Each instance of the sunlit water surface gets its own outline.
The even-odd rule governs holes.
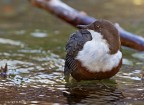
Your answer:
[[[144,101],[144,82],[142,79],[142,75],[144,72],[144,53],[132,50],[124,47],[122,48],[124,57],[123,61],[123,65],[119,73],[115,76],[109,80],[97,81],[85,81],[78,83],[66,83],[63,78],[63,72],[65,52],[64,47],[68,37],[75,29],[62,21],[52,16],[48,13],[42,10],[37,9],[33,7],[25,0],[1,0],[0,3],[1,12],[0,17],[0,66],[4,67],[6,63],[8,67],[7,77],[0,76],[0,103],[5,105],[10,104],[33,104],[31,105],[39,104],[43,104],[47,105],[52,104],[79,104],[102,105],[143,105]],[[143,35],[144,20],[143,11],[144,2],[141,0],[121,0],[117,1],[111,0],[103,0],[99,1],[91,0],[83,2],[82,0],[77,1],[77,0],[70,1],[64,0],[68,4],[80,10],[85,10],[88,14],[97,18],[102,18],[111,20],[111,21],[120,23],[126,29],[137,34]],[[128,11],[133,10],[133,13]]]

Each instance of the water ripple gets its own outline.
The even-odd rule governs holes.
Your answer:
[[[19,46],[24,47],[24,43],[23,43],[19,41],[15,41],[10,39],[0,38],[0,43],[3,44],[9,44],[15,46]]]

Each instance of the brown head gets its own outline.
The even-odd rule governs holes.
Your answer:
[[[108,53],[113,54],[117,53],[117,52],[120,48],[121,44],[120,41],[120,37],[118,31],[115,27],[110,21],[104,20],[97,20],[91,24],[87,25],[78,25],[77,27],[81,29],[88,29],[93,30],[102,34],[100,35],[103,35],[103,38],[106,39],[106,40],[109,45],[110,52]]]

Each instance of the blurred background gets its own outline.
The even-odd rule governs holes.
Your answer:
[[[110,88],[102,87],[95,82],[91,84],[87,83],[77,86],[68,86],[63,79],[63,70],[65,54],[65,45],[70,34],[74,32],[76,29],[68,24],[52,15],[44,10],[34,7],[26,0],[0,0],[0,66],[8,65],[7,78],[0,77],[0,103],[5,104],[14,102],[20,104],[20,103],[27,104],[51,104],[55,103],[62,104],[90,104],[97,103],[97,105],[105,104],[130,105],[142,105],[144,101],[144,92],[143,83],[141,79],[142,74],[144,70],[144,52],[139,52],[122,46],[123,54],[123,65],[121,71],[111,79],[117,83],[115,84],[107,82],[106,83],[110,84]],[[62,1],[76,9],[81,11],[85,11],[88,15],[94,17],[98,19],[106,19],[111,21],[114,23],[118,23],[125,29],[130,32],[140,35],[144,37],[144,10],[144,0],[79,0],[62,0]]]

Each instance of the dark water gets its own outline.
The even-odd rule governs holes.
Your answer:
[[[64,82],[63,75],[63,71],[65,52],[64,47],[68,37],[70,33],[76,30],[76,29],[46,12],[31,6],[27,0],[1,0],[0,3],[0,66],[8,65],[8,74],[7,78],[1,77],[0,80],[0,104],[6,105],[19,104],[29,104],[33,105],[38,104],[43,104],[47,105],[52,104],[58,105],[59,104],[79,104],[102,105],[143,105],[144,101],[144,82],[141,78],[141,75],[144,71],[144,53],[132,50],[124,47],[122,48],[124,57],[123,61],[123,65],[119,73],[115,76],[109,80],[100,81],[84,81],[86,82],[68,84]],[[62,0],[77,9],[85,11],[90,15],[97,18],[102,18],[110,20],[114,22],[118,22],[123,27],[129,31],[134,33],[139,34],[144,36],[144,29],[143,31],[144,23],[144,12],[143,14],[144,0],[98,0],[89,0],[84,2],[83,0]]]

